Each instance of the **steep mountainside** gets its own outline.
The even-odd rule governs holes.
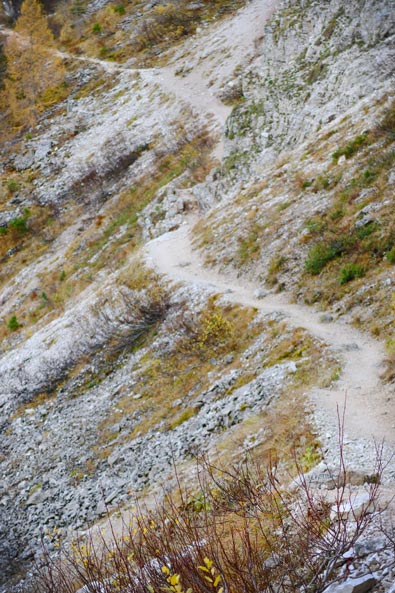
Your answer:
[[[356,490],[373,475],[376,450],[373,441],[385,438],[384,500],[391,498],[395,485],[394,333],[395,239],[394,191],[395,187],[395,10],[393,0],[277,0],[113,3],[75,0],[54,6],[50,21],[66,71],[65,83],[41,96],[36,128],[13,128],[5,105],[0,123],[3,131],[0,176],[0,592],[11,591],[39,556],[41,537],[52,550],[60,533],[66,540],[109,514],[129,508],[136,494],[149,497],[175,485],[172,467],[176,464],[181,478],[195,483],[195,456],[204,452],[223,467],[249,455],[263,465],[271,461],[287,472],[295,458],[306,473],[319,462],[324,450],[329,466],[336,466],[337,408],[347,399],[344,453],[349,467],[363,477]],[[392,564],[374,590],[390,592],[394,576]],[[3,27],[4,44],[15,33]]]

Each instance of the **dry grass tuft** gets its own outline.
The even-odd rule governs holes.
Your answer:
[[[244,462],[227,468],[214,466],[204,460],[197,466],[198,485],[192,488],[178,482],[178,492],[165,495],[162,502],[157,502],[153,511],[138,505],[129,524],[124,526],[123,535],[108,538],[100,532],[84,539],[76,539],[55,558],[45,549],[32,592],[37,593],[74,593],[78,586],[85,586],[83,591],[95,593],[129,591],[137,593],[164,591],[171,593],[218,593],[236,591],[243,593],[273,592],[292,593],[310,589],[320,593],[332,582],[336,582],[345,555],[361,537],[374,520],[371,510],[376,504],[382,472],[381,453],[377,454],[377,481],[368,487],[368,503],[361,514],[354,512],[352,502],[350,514],[345,515],[341,505],[352,501],[351,491],[345,484],[347,475],[341,444],[339,458],[340,470],[332,476],[336,487],[332,505],[306,481],[302,468],[296,464],[299,488],[288,490],[274,465],[262,466]],[[58,533],[46,536],[56,548],[59,544]]]

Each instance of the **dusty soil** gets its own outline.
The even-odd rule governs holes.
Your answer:
[[[384,357],[384,350],[381,344],[343,322],[322,323],[319,314],[307,307],[289,303],[285,295],[267,295],[262,299],[255,296],[257,287],[240,279],[223,276],[203,267],[198,255],[191,247],[190,222],[179,230],[165,235],[147,245],[146,251],[149,262],[159,272],[176,281],[189,282],[211,287],[215,291],[225,294],[229,301],[254,307],[264,312],[282,311],[291,325],[303,327],[341,354],[343,365],[340,379],[327,389],[316,390],[310,395],[316,405],[325,409],[335,423],[337,416],[337,406],[347,405],[346,423],[348,433],[354,438],[372,436],[376,439],[395,442],[395,413],[387,387],[379,380]],[[151,83],[160,85],[165,91],[173,94],[175,100],[185,102],[195,111],[207,115],[207,122],[218,134],[222,131],[231,108],[223,103],[217,96],[225,81],[230,79],[236,66],[253,58],[255,48],[263,40],[264,26],[278,4],[278,0],[254,0],[238,13],[237,17],[220,23],[206,31],[200,31],[175,53],[165,68],[138,69],[97,59],[57,52],[61,57],[94,63],[110,73],[129,72],[134,75],[138,72]],[[223,144],[220,138],[213,152],[216,157],[221,158],[223,154]],[[181,76],[177,70],[181,61],[185,65]],[[6,35],[13,34],[2,27],[2,33]]]
[[[288,322],[293,326],[303,327],[330,346],[340,355],[342,362],[342,370],[338,381],[334,381],[331,387],[324,389],[315,389],[311,396],[315,405],[327,411],[329,423],[337,423],[337,408],[342,409],[346,401],[346,412],[345,421],[347,435],[352,438],[373,438],[379,441],[384,439],[389,443],[395,443],[395,411],[387,388],[379,378],[384,358],[384,349],[382,345],[370,337],[345,323],[320,321],[320,314],[309,307],[288,302],[286,294],[269,294],[263,298],[257,298],[257,287],[239,278],[225,276],[204,267],[197,252],[193,250],[191,243],[191,222],[187,223],[176,231],[166,234],[148,243],[146,247],[147,262],[159,272],[172,281],[196,284],[202,286],[212,288],[213,292],[221,293],[231,302],[254,307],[265,313],[280,312],[285,314]]]
[[[395,442],[395,415],[388,389],[379,378],[385,356],[383,345],[345,323],[338,322],[324,323],[320,321],[320,315],[310,308],[289,303],[285,295],[268,295],[259,300],[255,294],[257,287],[240,279],[223,276],[203,267],[198,255],[191,247],[190,221],[183,228],[163,236],[147,245],[146,252],[151,265],[159,272],[176,281],[189,282],[211,287],[215,291],[225,294],[229,301],[253,307],[265,312],[281,311],[286,315],[290,324],[303,327],[341,354],[343,366],[340,378],[328,389],[317,389],[310,395],[317,406],[326,410],[335,423],[337,416],[337,407],[347,406],[346,421],[347,431],[352,438],[372,436],[376,439]],[[94,63],[110,73],[129,72],[134,75],[138,72],[151,83],[158,84],[178,101],[186,102],[193,110],[207,115],[207,123],[220,134],[232,109],[223,103],[217,96],[224,82],[230,78],[236,66],[253,58],[255,47],[263,40],[264,26],[278,4],[278,0],[254,0],[238,13],[237,17],[220,23],[206,31],[200,31],[174,54],[168,65],[163,68],[139,69],[102,60],[58,52],[61,57]],[[223,143],[219,138],[213,153],[219,160],[223,154]],[[185,65],[181,76],[177,70],[180,62]],[[13,34],[8,30],[2,28],[2,34]]]

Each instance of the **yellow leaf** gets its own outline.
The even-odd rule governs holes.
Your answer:
[[[177,574],[173,574],[175,575],[170,576],[168,580],[170,584],[171,585],[173,586],[178,584],[180,579],[180,575]]]
[[[208,573],[210,571],[204,566],[198,566],[199,569],[203,571]]]
[[[208,582],[213,583],[213,581],[210,577],[206,576],[204,577]]]
[[[204,558],[204,564],[208,567],[206,568],[211,569],[213,564],[213,561],[211,560],[207,557]]]
[[[219,588],[217,593],[223,593],[224,589],[222,586],[221,588]]]
[[[163,573],[169,575],[170,573],[170,569],[166,566],[162,566],[162,569],[161,569]]]
[[[217,577],[215,579],[214,583],[214,587],[217,587],[221,579],[221,575],[217,575]]]

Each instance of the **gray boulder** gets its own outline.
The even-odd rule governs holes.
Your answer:
[[[377,579],[370,575],[360,577],[356,578],[349,578],[344,582],[339,584],[335,584],[331,585],[325,589],[324,593],[366,593],[372,589],[377,583]]]

